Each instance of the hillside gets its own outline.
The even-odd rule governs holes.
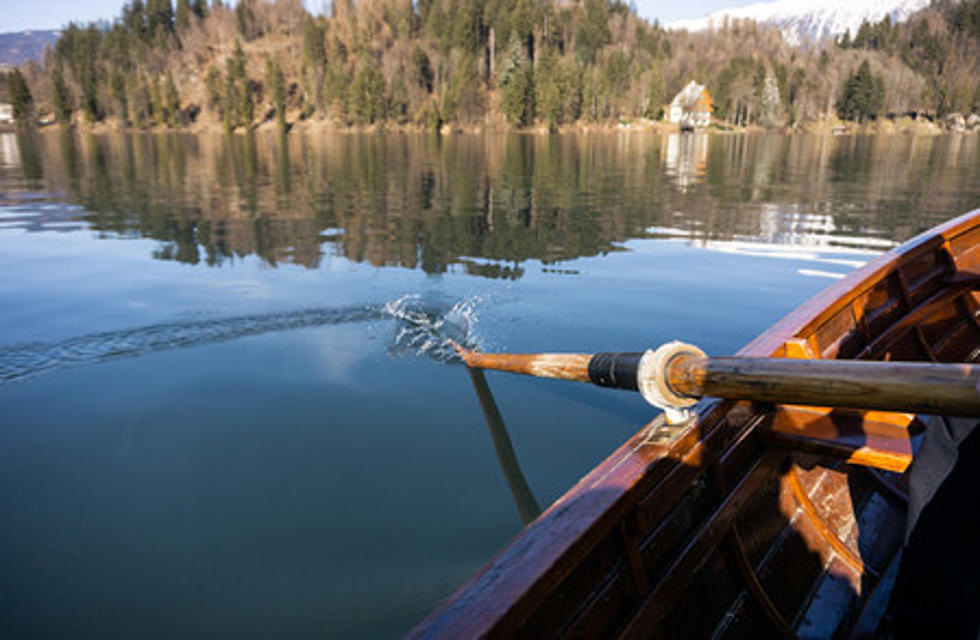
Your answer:
[[[53,46],[60,35],[60,31],[54,30],[32,30],[18,32],[0,33],[0,65],[15,66],[22,64],[30,60],[41,60],[45,47]]]
[[[299,0],[241,0],[233,6],[178,0],[175,10],[168,0],[133,1],[107,31],[94,25],[66,27],[43,67],[29,64],[23,68],[35,104],[45,120],[124,123],[129,126],[252,127],[271,120],[285,127],[316,122],[329,127],[476,128],[591,126],[659,118],[671,97],[693,78],[707,86],[714,104],[714,121],[742,126],[782,126],[839,117],[864,121],[885,114],[925,114],[931,117],[979,110],[980,0],[934,3],[901,23],[865,21],[841,42],[826,40],[801,48],[790,45],[776,26],[735,19],[706,32],[670,31],[641,19],[625,2],[602,0],[567,2],[528,0],[336,0],[331,17],[311,16]]]

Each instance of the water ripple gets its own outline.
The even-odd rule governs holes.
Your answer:
[[[474,347],[473,330],[479,298],[459,300],[448,309],[422,301],[418,295],[410,294],[381,305],[367,305],[338,308],[314,308],[295,311],[165,323],[123,330],[88,334],[53,343],[40,342],[0,347],[0,384],[24,380],[62,368],[134,357],[179,348],[187,348],[223,342],[254,335],[305,328],[392,319],[396,320],[396,328],[389,351],[396,354],[420,356],[444,363],[459,362],[451,341]]]

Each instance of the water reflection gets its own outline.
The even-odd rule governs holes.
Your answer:
[[[379,266],[399,266],[435,274],[452,269],[485,278],[522,278],[531,259],[548,265],[617,250],[623,240],[644,235],[646,228],[680,229],[701,240],[753,239],[784,243],[788,219],[796,220],[789,229],[815,236],[902,239],[976,205],[976,137],[881,137],[739,136],[620,134],[581,136],[523,136],[295,135],[199,136],[180,134],[96,135],[65,130],[32,135],[0,134],[0,190],[6,203],[22,192],[54,192],[85,208],[84,220],[104,238],[149,237],[158,241],[153,258],[217,266],[255,253],[269,264],[294,263],[314,268],[329,254]]]
[[[694,185],[703,181],[706,171],[708,152],[708,147],[710,138],[708,134],[702,132],[698,133],[675,133],[667,135],[667,143],[664,149],[664,163],[667,174],[673,178],[674,182],[681,191],[685,192]]]
[[[20,151],[20,145],[18,145],[15,135],[11,134],[0,135],[0,167],[7,168],[15,168],[21,166]]]
[[[504,422],[482,370],[467,368],[490,432],[498,462],[507,482],[516,505],[521,522],[526,526],[542,512],[521,470]]]

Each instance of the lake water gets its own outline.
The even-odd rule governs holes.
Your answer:
[[[568,383],[486,374],[507,431],[488,429],[477,393],[486,389],[452,358],[448,336],[488,350],[553,351],[642,350],[676,338],[716,355],[730,354],[802,301],[891,246],[980,204],[978,137],[657,136],[641,133],[562,136],[280,136],[94,135],[56,131],[30,136],[0,133],[0,514],[0,637],[393,637],[407,631],[534,517],[655,414],[635,395]]]

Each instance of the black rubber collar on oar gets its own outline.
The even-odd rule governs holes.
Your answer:
[[[588,374],[591,382],[599,386],[610,387],[627,390],[638,391],[637,372],[643,353],[604,352],[595,354],[588,363]]]

